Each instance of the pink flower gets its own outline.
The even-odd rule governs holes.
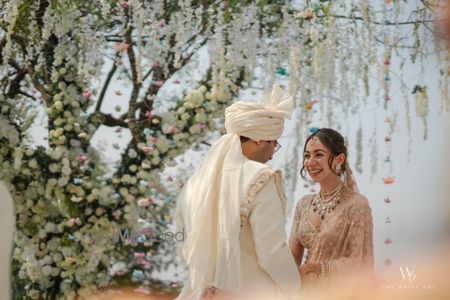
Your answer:
[[[392,177],[385,177],[384,179],[383,177],[383,182],[386,184],[391,184],[396,180]]]
[[[156,87],[160,88],[163,84],[164,82],[161,80],[157,80],[159,81],[152,81],[151,84]]]
[[[145,256],[146,256],[144,252],[135,252],[134,255],[135,258],[145,258]]]
[[[148,111],[145,113],[145,115],[146,117],[150,119],[151,119],[153,115],[152,112]]]
[[[112,215],[117,218],[118,217],[122,214],[121,213],[119,210],[117,210],[113,212]]]
[[[223,3],[224,7],[230,6],[229,5],[229,1],[224,1]]]
[[[154,231],[150,228],[145,228],[142,230],[142,234],[146,235],[150,235],[154,233]]]
[[[128,44],[124,43],[118,43],[120,44],[115,44],[114,47],[115,50],[118,51],[124,51],[128,50],[129,46]]]
[[[123,65],[125,63],[121,60],[118,60],[118,62],[117,60],[115,64],[119,66],[119,65]]]
[[[145,207],[151,205],[153,202],[151,198],[147,198],[143,199],[139,199],[137,203],[139,207]]]
[[[169,132],[175,133],[179,130],[175,127],[173,125],[169,130],[171,131]]]
[[[203,124],[199,124],[196,126],[200,129],[203,129],[207,128],[207,125]]]
[[[127,9],[129,6],[128,2],[121,2],[121,4],[120,4],[122,8]]]
[[[158,138],[154,137],[151,138],[152,143],[157,143],[158,142]]]
[[[92,92],[88,91],[84,91],[86,92],[83,92],[82,96],[88,98],[92,96]]]
[[[385,142],[390,142],[391,141],[391,137],[390,136],[386,136],[385,138]]]
[[[122,132],[122,128],[120,127],[119,127],[115,129],[115,132],[118,133]]]
[[[77,161],[82,162],[86,161],[88,159],[84,156],[80,155],[79,154],[76,158]]]
[[[173,178],[174,177],[170,176],[166,179],[170,182],[173,182]]]
[[[117,271],[116,274],[118,276],[123,276],[125,273],[122,271]]]
[[[161,28],[165,28],[166,24],[163,22],[161,22],[159,26]]]
[[[154,63],[149,66],[153,69],[158,67],[158,63]]]
[[[386,65],[390,65],[390,61],[389,60],[385,60],[384,63]]]
[[[144,148],[143,146],[143,151],[146,153],[148,153],[154,150],[153,149],[153,148],[149,146],[145,146]]]
[[[72,225],[77,225],[81,224],[81,220],[77,217],[78,218],[70,218],[69,221]]]

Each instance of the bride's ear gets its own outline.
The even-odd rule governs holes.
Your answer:
[[[343,165],[346,158],[345,154],[343,153],[342,153],[338,155],[334,158],[334,161],[335,165]]]

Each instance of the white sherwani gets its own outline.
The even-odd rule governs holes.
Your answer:
[[[245,159],[242,168],[243,179],[241,183],[244,187],[241,200],[240,265],[240,274],[236,274],[241,279],[241,288],[240,295],[257,295],[271,298],[278,296],[292,296],[298,293],[300,285],[300,277],[295,262],[288,245],[285,230],[285,200],[281,180],[281,172],[275,170],[264,164],[251,160]],[[204,291],[190,291],[189,277],[178,299],[198,299]],[[186,224],[180,223],[183,218],[183,207],[190,204],[182,202],[177,211],[178,217],[177,228],[182,229]],[[192,295],[184,298],[183,295]]]

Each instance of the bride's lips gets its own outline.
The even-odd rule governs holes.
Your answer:
[[[322,172],[322,170],[308,170],[309,174],[312,176],[316,176]]]

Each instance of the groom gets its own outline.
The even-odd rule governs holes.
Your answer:
[[[181,293],[177,299],[203,299],[215,296],[253,296],[257,294],[266,297],[288,296],[297,294],[300,284],[300,277],[286,241],[285,224],[285,202],[281,172],[271,168],[265,164],[279,147],[277,140],[282,134],[285,118],[289,118],[293,109],[293,99],[286,95],[280,87],[275,86],[269,100],[264,104],[238,102],[225,109],[225,126],[227,133],[212,146],[200,168],[188,181],[178,199],[176,213],[177,231],[185,230],[186,238],[180,250],[180,256],[188,270],[188,277]]]

